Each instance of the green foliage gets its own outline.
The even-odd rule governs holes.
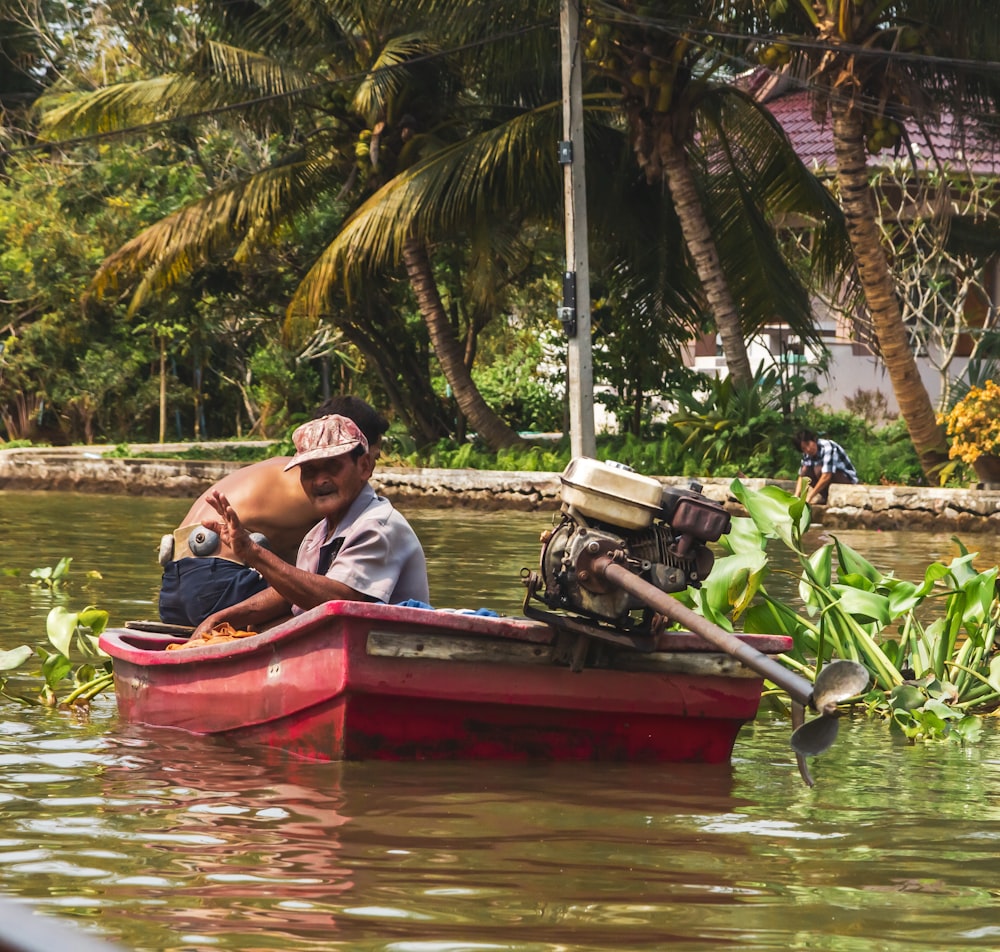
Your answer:
[[[685,458],[681,441],[675,438],[645,439],[629,434],[622,436],[604,436],[597,441],[597,457],[602,460],[612,460],[630,466],[638,472],[650,475],[684,475]]]
[[[111,659],[99,648],[98,640],[109,620],[108,613],[91,605],[78,612],[72,612],[61,606],[55,606],[50,610],[46,623],[47,644],[21,645],[13,649],[0,652],[0,696],[23,703],[83,711],[90,700],[113,684]],[[11,693],[8,689],[9,673],[24,668],[31,659],[37,659],[40,664],[39,670],[33,673],[42,679],[36,693]],[[53,590],[61,586],[73,559],[64,556],[55,567],[35,568],[30,574],[37,584]]]
[[[517,340],[509,353],[496,356],[490,364],[474,369],[472,377],[485,401],[506,421],[517,430],[540,432],[548,432],[561,429],[563,418],[563,401],[546,379],[537,372],[538,365],[543,356],[541,344],[537,340],[525,337]]]
[[[53,567],[40,567],[32,570],[29,575],[35,579],[37,585],[51,590],[60,587],[65,576],[68,572],[73,558],[64,557]]]
[[[849,414],[828,414],[811,410],[791,424],[782,423],[770,436],[778,445],[766,447],[742,460],[719,465],[712,471],[703,469],[696,455],[690,453],[673,427],[652,427],[649,436],[598,434],[595,457],[602,460],[615,460],[647,475],[704,477],[740,475],[755,478],[794,478],[800,456],[789,441],[793,430],[805,424],[847,447],[863,482],[920,485],[924,479],[902,421],[876,430]],[[509,448],[496,453],[474,440],[459,444],[449,439],[420,447],[404,425],[398,421],[392,425],[385,438],[380,466],[401,466],[537,472],[561,472],[570,460],[569,438],[538,439],[527,446]],[[175,451],[154,453],[139,446],[134,452],[127,443],[106,451],[105,456],[254,462],[271,456],[294,454],[291,433],[303,420],[293,413],[283,436],[267,445],[208,444]]]
[[[9,436],[22,439],[57,433],[86,441],[96,436],[120,438],[137,432],[144,415],[156,405],[157,388],[148,384],[153,359],[145,341],[136,341],[124,319],[124,306],[117,301],[99,302],[87,297],[88,285],[101,259],[147,222],[158,206],[171,203],[164,191],[181,194],[192,185],[157,165],[163,154],[120,144],[112,148],[92,149],[77,162],[49,162],[29,157],[9,165],[0,186],[0,326],[5,326],[0,371],[0,407],[22,405],[26,408],[16,432],[10,432],[14,417],[4,414]]]
[[[254,352],[248,362],[252,382],[249,391],[259,410],[259,432],[263,435],[280,431],[290,426],[292,414],[303,409],[302,394],[319,392],[319,381],[317,371],[306,363],[297,361],[295,354],[290,352],[277,341],[268,341],[265,345]]]
[[[858,552],[835,537],[811,553],[803,550],[803,537],[809,526],[810,509],[802,500],[773,485],[755,493],[736,479],[730,488],[746,509],[750,518],[735,518],[732,532],[720,540],[727,554],[717,562],[703,588],[690,596],[702,614],[730,629],[741,620],[745,631],[787,635],[793,639],[794,649],[782,658],[790,667],[809,675],[834,657],[861,662],[872,675],[873,687],[862,701],[868,713],[888,720],[909,739],[947,737],[966,742],[977,734],[969,718],[1000,707],[1000,658],[997,654],[1000,605],[996,592],[997,566],[978,572],[972,564],[973,556],[956,540],[961,553],[949,563],[933,562],[916,584],[881,572]],[[768,543],[779,539],[798,561],[797,581],[801,608],[775,598],[767,592],[766,580],[774,570],[767,554]]]
[[[797,375],[787,380],[776,369],[758,371],[755,385],[748,388],[736,386],[731,376],[706,378],[702,390],[678,389],[670,392],[667,397],[679,406],[668,422],[683,441],[682,449],[685,454],[685,475],[735,475],[752,469],[773,477],[794,477],[798,467],[798,456],[791,447],[790,440],[795,427],[791,417],[792,408],[804,394],[818,394],[816,385]]]

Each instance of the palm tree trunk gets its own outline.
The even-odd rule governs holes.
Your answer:
[[[455,335],[441,300],[432,271],[426,247],[421,240],[410,238],[404,245],[403,256],[410,282],[416,296],[421,314],[427,327],[434,350],[446,379],[451,387],[460,410],[484,441],[494,451],[524,442],[513,429],[503,422],[485,402],[475,385],[465,364],[463,350]]]
[[[728,370],[734,384],[739,387],[752,386],[753,378],[740,317],[731,295],[726,277],[721,267],[718,254],[684,150],[676,141],[668,126],[669,119],[663,118],[657,137],[659,155],[685,240],[704,290],[721,339]]]
[[[919,372],[903,319],[886,253],[881,243],[876,222],[877,208],[869,181],[861,115],[847,102],[835,101],[831,106],[838,182],[850,240],[883,361],[887,369],[896,399],[925,474],[932,484],[936,482],[939,468],[948,459],[946,435],[938,422],[928,393]]]

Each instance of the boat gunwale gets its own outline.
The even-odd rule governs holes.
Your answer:
[[[170,651],[165,650],[169,644],[185,644],[184,636],[126,628],[105,629],[100,638],[100,645],[110,656],[141,666],[160,665],[181,666],[195,662],[225,662],[237,657],[269,650],[277,643],[311,633],[326,622],[340,618],[346,622],[365,621],[417,626],[427,632],[493,638],[547,645],[555,643],[558,633],[550,624],[528,618],[478,614],[471,612],[341,600],[332,600],[310,610],[291,617],[261,632],[234,640]],[[658,636],[655,651],[718,653],[719,648],[691,632],[667,631]],[[779,654],[792,648],[792,640],[785,636],[736,633],[739,639],[766,654]]]

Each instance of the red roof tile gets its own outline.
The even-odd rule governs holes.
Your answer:
[[[821,171],[833,171],[836,167],[830,118],[821,123],[813,121],[810,92],[802,89],[782,89],[787,84],[774,75],[762,82],[756,75],[748,84],[783,128],[797,153],[806,165]],[[905,124],[912,150],[919,167],[928,169],[938,162],[978,174],[1000,175],[1000,149],[984,136],[977,136],[974,126],[968,125],[963,129],[955,128],[952,116],[944,116],[939,124],[927,127],[927,135],[912,122]],[[905,145],[901,145],[895,150],[886,150],[868,157],[869,166],[885,165],[898,160],[911,161]]]

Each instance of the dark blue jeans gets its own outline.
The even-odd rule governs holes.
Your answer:
[[[170,562],[164,567],[159,600],[159,614],[162,621],[169,624],[196,626],[207,617],[217,611],[236,604],[268,587],[261,575],[255,570],[228,560],[210,557],[200,558],[192,557]]]

